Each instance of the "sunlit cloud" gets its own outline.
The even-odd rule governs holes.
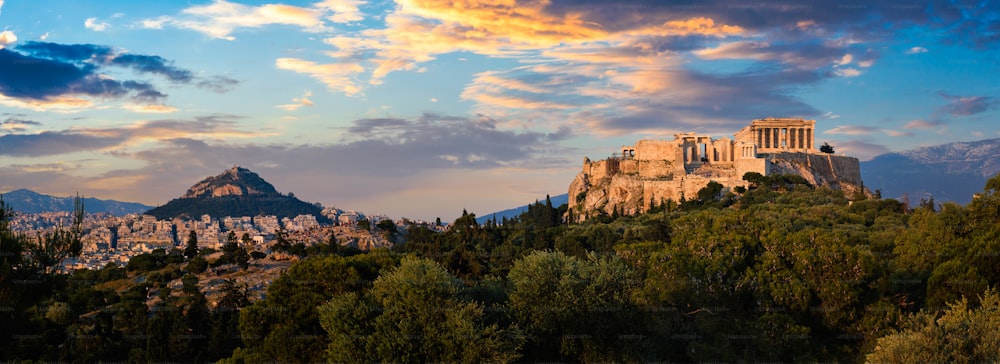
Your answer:
[[[294,111],[304,106],[312,106],[315,104],[308,98],[312,96],[312,91],[306,91],[302,97],[297,98],[293,98],[292,103],[288,104],[277,105],[276,107],[283,109],[287,111]]]
[[[826,134],[834,134],[857,135],[868,135],[880,132],[881,129],[873,127],[853,125],[851,126],[839,126],[829,130],[825,131]]]
[[[904,53],[909,54],[914,54],[927,53],[928,49],[923,47],[917,46],[916,46],[909,49]]]
[[[122,106],[122,109],[129,110],[134,112],[143,113],[172,113],[177,111],[177,108],[165,105],[155,104],[127,104]]]
[[[84,25],[86,29],[92,30],[97,32],[101,32],[106,31],[110,24],[103,22],[98,21],[96,17],[86,18]]]
[[[933,129],[938,127],[942,125],[942,123],[922,120],[912,120],[908,122],[903,126],[904,129],[913,130],[924,130]]]
[[[177,16],[165,16],[141,20],[139,25],[148,29],[162,29],[167,25],[179,28],[194,30],[216,39],[235,40],[234,32],[243,28],[258,28],[270,25],[289,25],[298,27],[308,32],[323,32],[331,30],[324,21],[339,23],[358,21],[364,18],[357,7],[364,2],[347,0],[328,0],[317,3],[310,7],[304,7],[281,4],[265,4],[258,6],[252,6],[221,0],[215,0],[211,4],[188,7]]]
[[[326,85],[331,91],[340,92],[346,95],[351,96],[361,93],[361,89],[354,80],[352,76],[363,71],[363,67],[358,64],[320,64],[310,61],[293,58],[280,58],[275,61],[276,68],[305,74],[320,81]]]
[[[0,32],[0,50],[11,44],[17,41],[17,37],[14,32],[9,30],[4,31]]]

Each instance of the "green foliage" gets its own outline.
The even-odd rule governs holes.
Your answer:
[[[986,290],[980,298],[981,306],[975,307],[964,298],[949,304],[940,316],[930,313],[921,313],[913,315],[900,331],[878,339],[877,345],[865,358],[868,362],[879,363],[980,363],[1000,361],[1000,297],[995,290]]]
[[[247,358],[256,358],[254,362],[320,362],[324,355],[326,333],[320,325],[316,308],[336,295],[345,292],[357,292],[370,286],[382,269],[395,266],[399,259],[383,252],[371,252],[367,254],[345,257],[335,255],[312,257],[298,261],[268,287],[266,298],[240,310],[239,327],[245,350],[239,353]]]
[[[210,310],[193,274],[203,269],[206,250],[186,260],[182,251],[161,249],[134,257],[125,268],[110,267],[64,274],[38,268],[48,264],[28,255],[28,239],[9,231],[9,210],[0,209],[0,327],[13,329],[0,332],[0,361],[89,362],[114,361],[215,361],[226,357],[225,362],[414,361],[725,362],[881,361],[944,362],[997,361],[998,295],[989,289],[1000,283],[1000,195],[1000,176],[991,179],[980,196],[966,207],[950,203],[908,209],[902,202],[876,198],[850,202],[841,191],[810,187],[803,179],[784,175],[747,176],[752,187],[738,195],[707,192],[680,205],[651,201],[647,213],[631,216],[592,216],[582,223],[564,224],[565,208],[538,201],[516,218],[478,224],[467,211],[445,233],[412,225],[392,252],[345,251],[335,240],[309,247],[285,241],[285,250],[304,256],[270,285],[265,298],[251,304],[247,287],[226,281],[219,304]],[[237,263],[242,248],[234,233],[228,237],[220,264]]]
[[[630,293],[637,281],[635,273],[623,260],[612,257],[599,257],[592,253],[584,260],[557,252],[537,251],[516,262],[509,274],[511,289],[509,301],[513,316],[530,338],[526,350],[526,357],[532,360],[591,361],[640,361],[638,337],[642,336],[633,317],[635,312],[630,302]]]
[[[820,146],[819,150],[824,153],[831,154],[835,153],[834,147],[829,144],[825,142]]]
[[[199,255],[199,251],[197,238],[197,234],[195,230],[191,230],[189,234],[184,252],[185,257],[189,259],[193,259],[195,257]]]
[[[252,195],[246,196],[237,196],[233,195],[207,198],[179,198],[170,201],[166,204],[150,210],[146,214],[154,216],[158,219],[169,219],[182,216],[199,216],[206,214],[213,216],[242,216],[275,215],[280,219],[286,217],[293,218],[299,215],[313,215],[322,223],[330,223],[329,219],[323,215],[320,207],[297,199],[297,198],[275,194],[277,195],[263,196]]]
[[[508,330],[484,323],[484,310],[481,304],[461,298],[464,285],[437,263],[426,259],[404,258],[398,268],[376,279],[370,291],[362,293],[350,292],[342,294],[320,307],[320,321],[329,334],[328,359],[337,362],[390,362],[413,363],[438,362],[510,362],[517,358],[517,352],[520,342],[517,338],[506,334]]]

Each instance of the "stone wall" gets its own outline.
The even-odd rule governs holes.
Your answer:
[[[636,152],[635,159],[640,160],[648,160],[667,161],[671,162],[679,160],[678,153],[679,152],[677,143],[673,141],[659,140],[640,140],[635,145]]]

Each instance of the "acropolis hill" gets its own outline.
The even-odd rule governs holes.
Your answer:
[[[676,134],[673,140],[640,140],[631,146],[622,146],[620,154],[595,162],[585,157],[582,170],[569,186],[569,206],[573,220],[581,221],[597,212],[633,214],[643,212],[652,204],[659,204],[667,200],[680,201],[685,197],[692,198],[712,181],[723,184],[723,194],[739,186],[748,187],[748,182],[742,179],[747,172],[756,172],[766,176],[774,174],[795,174],[803,176],[811,185],[843,190],[847,195],[864,190],[858,158],[823,153],[815,148],[815,120],[769,117],[755,120],[735,133],[735,139],[724,138],[714,139],[709,136],[692,133]]]

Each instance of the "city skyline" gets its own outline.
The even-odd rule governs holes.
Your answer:
[[[22,188],[57,196],[81,195],[159,205],[182,195],[193,183],[238,164],[255,171],[281,191],[328,206],[432,221],[436,216],[451,222],[463,209],[484,214],[529,203],[540,197],[565,193],[584,156],[600,159],[641,138],[669,139],[683,131],[728,138],[751,119],[773,116],[816,119],[816,143],[830,142],[839,152],[866,160],[881,153],[943,143],[1000,137],[997,46],[1000,41],[1000,11],[995,3],[950,1],[904,3],[759,1],[748,4],[723,1],[672,2],[530,1],[223,1],[157,2],[0,0],[0,192]]]

